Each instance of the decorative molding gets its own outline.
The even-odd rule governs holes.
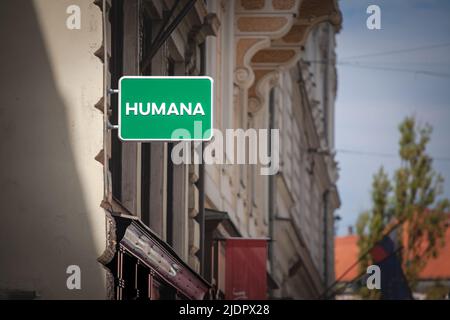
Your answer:
[[[235,78],[235,82],[239,87],[247,89],[253,84],[254,78],[254,74],[253,70],[250,65],[251,59],[253,55],[261,49],[266,47],[270,45],[270,39],[266,37],[258,37],[254,37],[250,38],[242,37],[236,37],[236,61]]]
[[[248,0],[239,0],[235,9],[236,25],[235,29],[236,45],[236,72],[241,74],[236,76],[238,86],[246,88],[250,88],[255,80],[254,71],[252,67],[252,58],[260,51],[271,47],[271,41],[282,37],[289,32],[295,20],[295,16],[300,5],[300,0],[266,0],[262,1]],[[243,82],[238,80],[242,79],[242,69],[245,69],[248,76]]]
[[[263,104],[259,97],[255,96],[249,96],[248,105],[248,112],[252,114],[258,112],[261,108]]]
[[[277,10],[290,10],[294,8],[296,4],[296,1],[294,0],[272,0],[272,7]]]
[[[339,10],[336,0],[325,0],[321,1],[313,0],[303,0],[296,15],[296,18],[289,31],[282,36],[276,39],[272,39],[269,47],[262,50],[254,55],[252,59],[252,67],[280,67],[289,68],[296,64],[300,58],[303,46],[306,41],[310,31],[316,27],[320,23],[327,21],[331,23],[339,31],[342,21],[342,16]]]
[[[261,50],[254,55],[251,61],[255,64],[260,63],[276,64],[277,65],[282,64],[287,62],[295,56],[297,50],[289,48],[290,49],[267,49]]]
[[[239,68],[235,70],[234,76],[234,80],[237,85],[244,88],[248,88],[253,81],[254,77],[254,74],[252,70],[248,68]]]
[[[337,0],[324,0],[320,1],[314,0],[303,0],[300,6],[299,11],[299,20],[307,21],[311,24],[316,24],[324,21],[328,21],[334,25],[339,30],[341,26],[342,20],[342,16],[339,10],[338,4]]]
[[[249,101],[253,101],[253,103],[258,103],[253,108],[251,111],[249,105],[249,111],[253,113],[259,111],[266,101],[267,97],[267,92],[272,88],[279,85],[280,73],[278,69],[271,68],[267,69],[255,69],[255,80],[253,84],[250,88],[248,93]]]
[[[241,6],[246,10],[256,10],[263,9],[265,5],[265,0],[240,0]]]
[[[187,70],[189,74],[198,74],[199,70],[197,70],[198,64],[197,58],[199,55],[199,44],[205,41],[207,36],[215,36],[217,33],[220,26],[220,22],[216,14],[211,13],[203,17],[203,21],[201,24],[195,25],[191,28],[188,34],[186,46],[185,59],[186,70]]]
[[[293,18],[288,16],[276,16],[268,14],[263,16],[246,16],[237,18],[237,28],[239,33],[244,35],[247,34],[263,34],[267,36],[277,37],[278,33],[284,33],[289,30],[289,22],[291,22]]]
[[[308,25],[300,24],[294,24],[291,29],[285,36],[281,38],[282,43],[291,44],[298,44],[302,42],[302,41],[305,37],[306,31],[309,27]]]
[[[101,149],[95,157],[95,160],[101,164],[104,165],[104,160],[105,156],[104,153],[104,149]]]
[[[102,113],[104,113],[104,107],[105,103],[103,95],[99,100],[94,106],[94,107]]]
[[[285,70],[294,66],[300,59],[304,44],[311,30],[321,22],[328,21],[335,26],[336,30],[341,29],[342,17],[336,0],[325,0],[321,1],[313,0],[240,0],[235,8],[236,18],[236,62],[235,81],[241,88],[248,89],[249,112],[256,112],[264,104],[266,92],[260,88],[265,87],[262,82],[268,74],[280,70]]]

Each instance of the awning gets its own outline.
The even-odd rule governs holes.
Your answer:
[[[176,289],[181,293],[188,298],[196,300],[203,300],[210,289],[210,284],[186,264],[175,252],[172,248],[155,234],[135,216],[128,216],[112,213],[111,215],[115,225],[115,255],[123,248],[127,250],[165,281]],[[102,261],[108,268],[108,262]],[[109,262],[113,262],[113,256]]]
[[[216,229],[219,224],[222,224],[223,227],[227,232],[230,237],[243,239],[241,234],[235,225],[232,221],[228,213],[223,211],[220,211],[212,209],[205,209],[205,218],[206,230],[209,230],[210,233]],[[270,273],[270,272],[266,271],[266,275],[267,287],[270,289],[278,289],[279,285]],[[214,240],[226,241],[228,238],[215,238]],[[270,240],[269,238],[265,240]]]
[[[226,240],[226,283],[225,298],[229,300],[260,300],[267,299],[267,273],[266,269],[267,263],[267,239],[239,238],[231,238]]]

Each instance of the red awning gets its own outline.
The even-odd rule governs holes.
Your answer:
[[[226,277],[225,298],[229,300],[260,300],[267,299],[267,277],[266,273],[267,251],[267,239],[254,239],[232,238],[226,240]]]

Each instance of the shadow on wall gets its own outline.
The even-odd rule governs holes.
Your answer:
[[[97,254],[83,194],[76,168],[69,137],[69,130],[64,103],[57,90],[32,1],[0,1],[0,31],[2,42],[0,53],[1,74],[0,131],[0,188],[1,200],[0,243],[0,298],[47,298],[54,299],[105,298],[105,275],[96,260]],[[72,264],[81,266],[81,290],[68,290],[66,286],[66,268]]]

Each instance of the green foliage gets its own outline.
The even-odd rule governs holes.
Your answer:
[[[358,237],[358,245],[361,253],[367,252],[382,236],[383,231],[390,215],[388,204],[388,196],[392,189],[389,179],[382,166],[373,177],[372,190],[372,201],[373,205],[372,210],[361,213],[356,224],[356,230]],[[369,263],[369,256],[365,255],[363,260],[360,264],[360,273],[366,270]]]
[[[415,285],[418,276],[428,260],[438,254],[439,249],[444,243],[445,223],[448,218],[446,212],[450,206],[450,201],[446,199],[439,199],[443,191],[443,178],[434,171],[432,165],[432,158],[426,153],[426,147],[430,140],[432,129],[429,125],[417,126],[414,117],[408,117],[399,126],[400,135],[399,150],[401,165],[395,172],[392,182],[382,167],[374,176],[372,186],[372,209],[361,213],[358,219],[356,227],[359,238],[358,244],[361,255],[381,239],[388,223],[395,222],[402,223],[398,233],[405,236],[397,238],[403,245],[402,255],[405,274],[411,287]],[[370,261],[369,254],[360,262],[360,269],[364,271]]]
[[[450,292],[450,287],[443,284],[438,281],[433,285],[433,286],[427,289],[425,293],[426,295],[426,299],[429,300],[438,300],[445,299],[445,296],[449,294]]]
[[[360,255],[363,257],[359,264],[359,273],[365,272],[370,263],[370,255],[365,254],[382,236],[386,224],[391,216],[390,209],[388,205],[388,196],[392,189],[391,184],[387,175],[382,166],[377,173],[373,176],[372,191],[371,197],[373,205],[372,210],[363,212],[359,216],[356,225],[356,230],[358,237],[358,244]],[[378,290],[369,290],[363,285],[359,293],[364,299],[376,299],[380,296]]]
[[[365,285],[361,286],[358,292],[359,296],[361,296],[362,299],[367,300],[379,300],[381,296],[381,291],[376,289],[371,289],[373,290],[368,289]]]

